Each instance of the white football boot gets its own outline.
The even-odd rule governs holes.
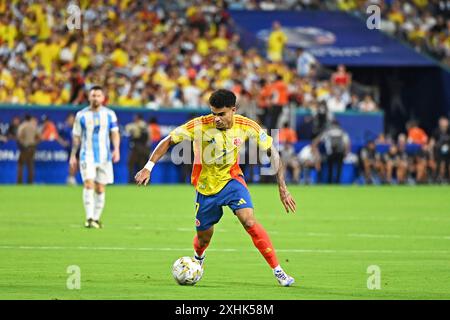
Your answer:
[[[294,285],[295,280],[294,278],[288,275],[281,269],[275,270],[274,268],[274,275],[281,286],[283,286],[287,287],[292,285],[293,283]]]

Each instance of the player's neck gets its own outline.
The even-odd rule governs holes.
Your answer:
[[[102,106],[100,105],[96,107],[95,107],[91,105],[90,104],[89,109],[94,112],[98,112],[101,108]]]
[[[227,130],[233,128],[233,127],[235,123],[235,117],[233,114],[232,119],[232,120],[229,126],[228,128],[227,126]]]

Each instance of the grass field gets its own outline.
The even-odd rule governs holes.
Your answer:
[[[0,299],[450,299],[450,187],[290,187],[298,202],[298,212],[294,215],[285,214],[278,199],[276,186],[250,186],[257,217],[269,232],[284,269],[296,278],[296,286],[289,288],[279,287],[265,262],[253,246],[251,240],[230,211],[226,209],[209,248],[203,279],[194,287],[178,286],[171,277],[171,265],[180,256],[192,254],[192,239],[194,232],[193,202],[195,194],[190,186],[153,186],[142,188],[131,186],[111,186],[107,191],[106,207],[103,217],[105,228],[101,230],[83,229],[84,214],[81,198],[81,187],[47,186],[17,187],[4,185],[0,190]],[[66,283],[68,276],[67,267],[75,264],[81,268],[81,290],[67,290]],[[367,289],[367,269],[372,264],[381,268],[381,290]]]

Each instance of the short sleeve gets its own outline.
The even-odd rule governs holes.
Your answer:
[[[264,150],[267,150],[271,148],[273,142],[273,138],[267,134],[265,130],[264,130],[255,122],[251,120],[248,120],[247,128],[249,138],[257,139],[256,140],[256,141],[259,147]]]
[[[75,119],[72,131],[72,135],[75,136],[81,136],[82,132],[81,119],[81,115],[78,113],[77,112]]]
[[[108,115],[109,130],[112,132],[117,131],[119,130],[117,117],[114,111],[111,111]]]
[[[197,124],[201,125],[201,122],[198,122],[197,118],[196,118],[176,128],[172,131],[169,134],[173,143],[177,144],[185,140],[192,141],[194,137],[194,129],[196,125]]]

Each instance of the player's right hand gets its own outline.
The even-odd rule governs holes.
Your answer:
[[[135,180],[138,186],[139,185],[147,185],[150,179],[150,171],[145,168],[142,168],[135,176]]]
[[[77,168],[78,162],[77,158],[72,156],[71,156],[69,161],[69,165],[72,170],[75,170]]]

